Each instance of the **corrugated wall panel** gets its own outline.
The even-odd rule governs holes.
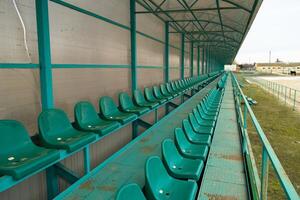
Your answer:
[[[36,127],[37,117],[41,110],[40,101],[39,73],[39,71],[35,69],[0,69],[0,119],[13,119],[18,120],[24,123],[24,124],[32,136],[36,131]]]

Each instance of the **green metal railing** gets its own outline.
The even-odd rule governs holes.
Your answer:
[[[264,89],[274,95],[280,100],[284,101],[285,104],[288,104],[292,106],[293,110],[297,109],[295,108],[300,108],[300,91],[275,82],[261,79],[255,79],[253,78],[250,80],[256,83]]]
[[[240,126],[242,134],[242,144],[243,154],[245,155],[247,167],[251,169],[249,173],[250,173],[250,187],[252,191],[252,199],[260,199],[264,200],[267,199],[268,178],[269,174],[269,164],[270,162],[277,176],[277,178],[281,186],[284,191],[287,198],[294,200],[299,199],[299,196],[296,191],[294,187],[289,179],[278,158],[259,123],[252,110],[235,76],[231,73],[234,91],[236,107],[237,112],[238,116],[238,122]],[[250,117],[252,123],[260,140],[262,147],[262,157],[261,172],[261,176],[259,176],[252,151],[250,141],[248,136],[247,127],[247,117]]]

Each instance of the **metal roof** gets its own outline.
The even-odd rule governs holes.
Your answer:
[[[211,49],[219,62],[224,63],[232,63],[250,27],[263,0],[137,0],[135,1],[144,8],[136,11],[137,14],[154,14],[162,20],[169,23],[170,27],[170,33],[185,33],[186,42],[193,42],[195,47],[199,46]]]

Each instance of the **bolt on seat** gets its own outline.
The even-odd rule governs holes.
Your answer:
[[[191,124],[194,131],[201,134],[207,134],[212,135],[214,130],[214,127],[211,127],[203,126],[199,124],[198,123],[193,113],[189,113],[188,118]]]
[[[150,109],[147,107],[143,107],[135,106],[130,97],[126,92],[121,92],[119,95],[119,101],[120,109],[124,112],[133,113],[139,115],[141,115],[147,113]]]
[[[162,162],[160,158],[156,156],[152,156],[146,161],[145,170],[146,178],[145,191],[145,195],[148,200],[164,200],[168,199],[177,200],[194,200],[196,196],[197,190],[197,183],[191,180],[187,181],[188,180],[181,180],[174,178],[169,175]]]
[[[85,132],[74,129],[71,124],[68,117],[65,112],[59,109],[48,109],[41,112],[38,118],[39,137],[41,140],[43,145],[48,148],[64,149],[70,152],[77,150],[86,145],[92,142],[96,139],[96,135],[90,132]]]
[[[132,183],[130,184],[124,185],[124,186],[120,188],[117,194],[116,199],[117,200],[146,200],[146,199],[140,187],[136,183]]]
[[[172,139],[165,139],[162,143],[162,153],[163,161],[169,174],[174,177],[180,179],[192,179],[197,181],[199,179],[204,167],[204,162],[200,159],[194,159],[183,157],[178,151]]]
[[[194,144],[188,141],[188,140],[182,128],[176,128],[174,132],[175,138],[175,143],[177,146],[177,148],[181,154],[182,155],[187,158],[195,159],[199,159],[206,160],[208,153],[208,148],[207,144]]]
[[[58,160],[60,157],[59,151],[50,149],[46,149],[35,145],[30,138],[27,131],[23,125],[19,122],[14,120],[0,120],[0,159],[0,175],[7,175],[12,177],[17,180],[27,176],[28,175],[35,172],[40,169],[47,166],[53,162]]]
[[[151,88],[145,88],[144,90],[146,99],[147,101],[161,104],[165,103],[167,100],[165,99],[158,99],[154,96],[153,91],[153,89]]]
[[[154,86],[153,88],[154,96],[158,99],[164,99],[171,100],[172,98],[172,96],[164,96],[161,92],[160,88],[158,86]]]
[[[111,121],[117,121],[121,123],[121,124],[125,124],[129,122],[133,121],[137,119],[137,115],[130,113],[125,113],[120,111],[111,97],[107,96],[102,96],[99,101],[100,115],[104,116],[102,117],[104,118]]]
[[[140,89],[136,89],[134,92],[134,101],[136,105],[144,107],[148,107],[152,109],[154,109],[158,107],[159,105],[159,103],[155,102],[150,102],[146,101],[146,100],[141,90]]]
[[[191,143],[197,144],[201,144],[210,145],[211,143],[211,136],[207,134],[200,134],[195,132],[192,127],[188,119],[184,119],[182,122],[183,126],[183,129],[188,139]]]
[[[97,133],[97,134],[104,135],[120,127],[121,124],[117,122],[111,121],[107,121],[100,118],[94,107],[90,102],[86,101],[83,101],[79,102],[75,105],[74,110],[75,123],[79,130]]]

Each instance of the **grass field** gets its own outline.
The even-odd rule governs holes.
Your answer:
[[[300,112],[291,111],[291,109],[280,102],[276,98],[265,91],[255,84],[250,84],[245,81],[244,77],[238,76],[240,81],[244,84],[243,90],[246,95],[256,100],[258,104],[252,107],[257,118],[280,161],[298,193],[300,192]],[[283,191],[280,187],[278,180],[270,164],[269,166],[269,180],[268,199],[285,199]],[[262,150],[259,138],[250,121],[248,122],[250,130],[248,130],[253,150],[260,173],[261,153]]]

